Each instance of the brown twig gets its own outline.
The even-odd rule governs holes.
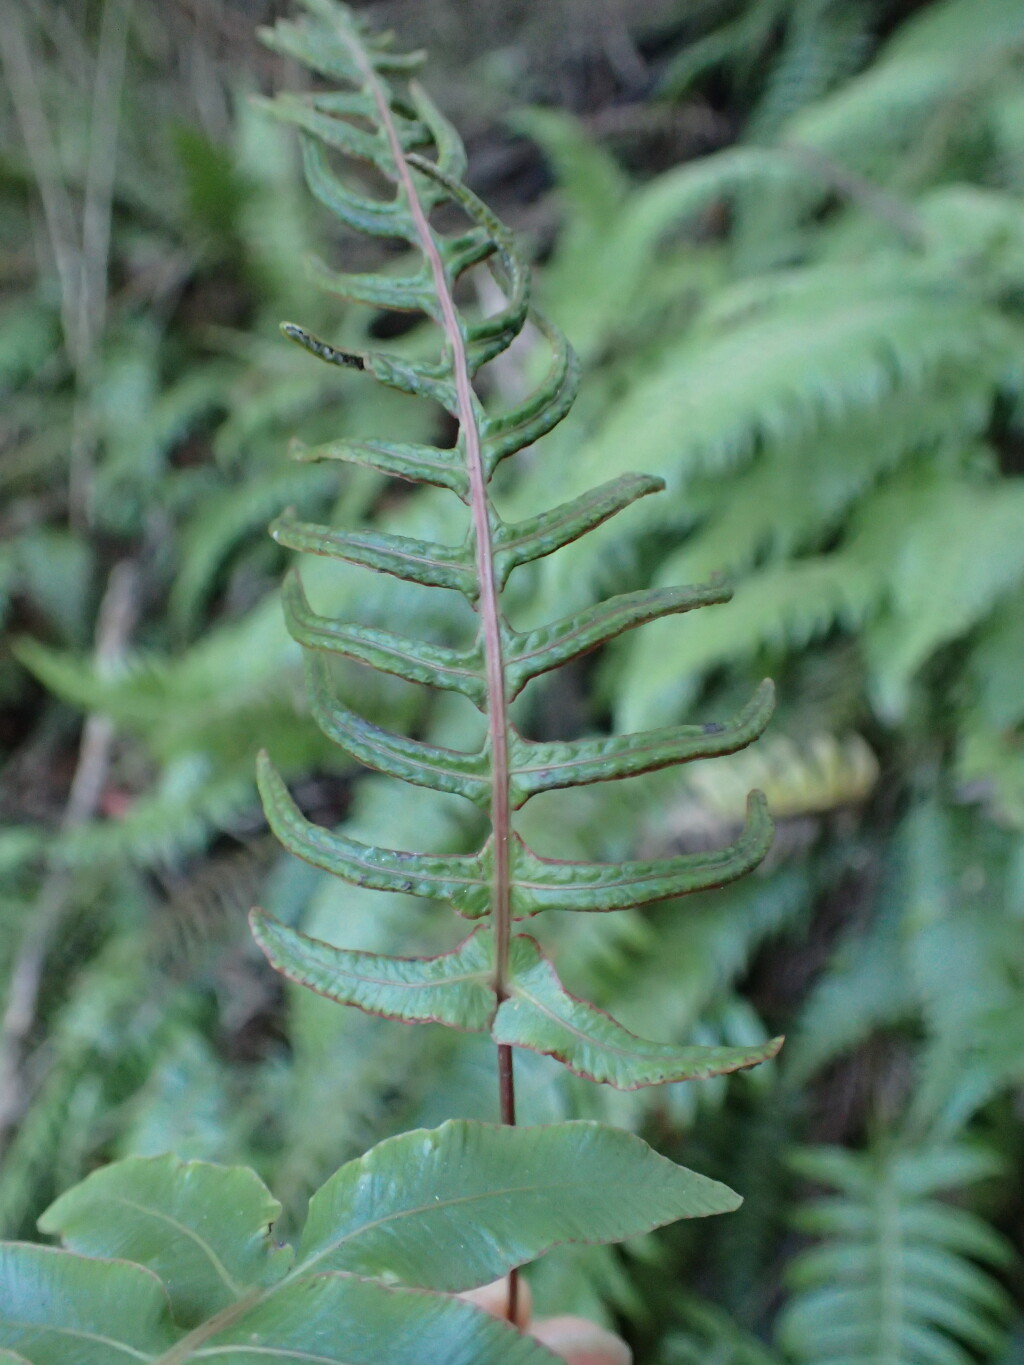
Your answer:
[[[74,882],[68,870],[52,861],[45,877],[36,906],[32,910],[13,964],[5,1009],[0,1024],[0,1151],[25,1107],[26,1095],[22,1080],[22,1063],[25,1046],[34,1026],[45,961],[67,910]],[[115,728],[111,719],[101,714],[90,714],[83,728],[78,759],[57,838],[80,826],[94,814],[107,777]],[[111,573],[98,616],[95,658],[98,669],[109,668],[123,652],[134,623],[137,604],[137,567],[128,561],[118,564]]]
[[[22,17],[14,0],[0,0],[0,58],[43,207],[46,230],[60,283],[62,328],[65,348],[80,395],[93,364],[105,322],[112,208],[129,24],[133,0],[105,0],[101,18],[97,57],[93,74],[88,157],[81,222],[77,223],[74,203],[61,173],[55,142],[43,102]],[[69,504],[74,521],[86,523],[91,469],[92,439],[79,396],[73,407],[70,459]]]
[[[921,249],[925,240],[924,224],[912,205],[904,199],[840,163],[818,149],[804,144],[788,143],[781,150],[826,182],[839,194],[891,226],[914,248]]]

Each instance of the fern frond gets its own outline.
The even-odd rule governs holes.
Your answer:
[[[624,326],[640,345],[647,315],[661,309],[679,288],[663,258],[655,271],[651,264],[665,244],[692,232],[715,207],[773,193],[785,197],[792,206],[809,211],[827,195],[827,185],[813,167],[786,151],[767,147],[739,146],[674,167],[623,197],[619,170],[608,154],[595,147],[576,121],[556,110],[538,108],[518,117],[517,123],[538,143],[557,176],[564,209],[564,227],[555,256],[540,284],[584,363],[600,358],[610,348],[621,349]]]
[[[728,502],[721,500],[718,482],[712,477],[698,477],[690,483],[688,500],[699,523],[676,562],[680,571],[701,576],[714,572],[745,573],[762,557],[774,560],[813,550],[869,496],[878,483],[919,452],[964,446],[982,434],[990,410],[992,376],[965,370],[963,374],[937,373],[926,387],[904,387],[867,412],[839,414],[837,425],[783,445],[767,444],[748,467],[732,475]]]
[[[621,690],[621,708],[617,720],[620,727],[629,730],[639,725],[666,724],[695,697],[705,673],[717,665],[748,657],[760,649],[782,650],[803,647],[839,623],[852,628],[863,620],[879,599],[884,584],[876,568],[840,555],[799,559],[769,567],[738,586],[732,605],[731,618],[724,630],[712,612],[696,619],[683,643],[669,642],[655,626],[631,653]],[[665,561],[665,572],[671,573],[674,567],[671,557]]]
[[[951,137],[964,119],[984,125],[987,93],[1024,44],[1024,22],[1014,0],[945,0],[915,16],[892,38],[879,59],[868,70],[823,101],[796,116],[784,131],[786,138],[822,149],[845,165],[882,177],[890,175],[901,159],[934,138],[936,121],[945,121],[945,138]]]
[[[1024,548],[1018,535],[1024,508],[1024,481],[1008,481],[972,484],[962,479],[926,478],[919,476],[880,491],[860,510],[850,542],[851,554],[880,563],[887,547],[898,546],[892,559],[890,607],[865,633],[879,712],[889,717],[904,711],[908,703],[908,684],[916,671],[938,646],[967,632],[1024,579]]]
[[[940,1194],[968,1186],[995,1173],[1000,1166],[989,1153],[962,1146],[875,1150],[860,1155],[834,1148],[806,1149],[791,1160],[800,1176],[834,1189],[837,1194],[807,1202],[798,1216],[802,1229],[824,1240],[798,1256],[789,1270],[795,1296],[785,1310],[779,1329],[781,1342],[798,1360],[815,1363],[866,1360],[882,1365],[967,1365],[974,1351],[996,1354],[1005,1340],[1011,1301],[991,1271],[1007,1266],[1013,1258],[1009,1245],[975,1214],[938,1199]]]
[[[984,365],[997,377],[1009,366],[1019,343],[1017,331],[994,311],[982,310],[969,292],[960,293],[942,276],[900,264],[872,271],[811,267],[736,287],[721,298],[682,343],[666,352],[657,370],[633,388],[589,448],[587,467],[606,477],[616,473],[623,448],[641,448],[653,472],[671,481],[700,470],[722,471],[750,459],[760,442],[780,445],[793,440],[807,441],[826,423],[878,407],[902,388],[930,388],[935,378]]]
[[[179,631],[187,632],[211,589],[217,569],[238,540],[276,511],[284,501],[302,505],[327,494],[333,483],[323,470],[300,468],[287,470],[253,481],[248,487],[227,489],[206,499],[201,509],[191,520],[182,538],[182,569],[175,581],[168,606],[172,622]]]
[[[23,1122],[6,1154],[0,1177],[0,1224],[7,1235],[20,1235],[41,1194],[45,1200],[64,1180],[81,1178],[98,1135],[98,1103],[102,1093],[95,1072],[111,1071],[111,1056],[125,1047],[126,1033],[146,992],[146,975],[137,969],[143,948],[138,935],[122,934],[112,939],[84,970],[58,1015],[48,1043],[49,1062]]]
[[[229,625],[210,636],[181,660],[129,656],[113,675],[101,675],[89,661],[48,648],[35,641],[23,640],[17,646],[19,660],[58,696],[85,710],[96,710],[110,715],[125,728],[159,736],[162,727],[166,742],[157,752],[174,753],[176,735],[195,725],[197,716],[216,723],[221,691],[220,682],[230,661],[243,653],[255,663],[247,673],[244,694],[232,696],[231,708],[245,707],[283,688],[280,672],[264,671],[263,661],[270,657],[276,665],[283,651],[280,644],[287,641],[275,602],[255,610],[243,623]]]
[[[841,939],[827,970],[812,989],[802,1011],[787,1058],[787,1074],[799,1085],[840,1055],[846,1054],[880,1029],[908,1022],[914,1015],[917,999],[903,959],[903,923],[891,892],[899,888],[898,871],[883,888],[882,909],[866,932],[859,926]]]
[[[353,1009],[340,1009],[309,990],[287,983],[291,1064],[275,1072],[273,1093],[267,1096],[267,1121],[279,1134],[278,1176],[288,1211],[299,1214],[309,1193],[336,1167],[339,1156],[354,1155],[394,1131],[399,1120],[430,1121],[414,1112],[418,1100],[443,1093],[443,1112],[475,1115],[477,1110],[462,1104],[455,1071],[463,1050],[453,1053],[451,1045],[467,1038],[446,1029],[395,1029],[384,1018]],[[452,943],[448,925],[422,913],[422,902],[413,897],[377,892],[329,877],[307,878],[301,864],[293,864],[293,872],[265,893],[275,917],[291,925],[300,921],[307,937],[354,945],[361,952],[392,956],[413,953],[432,955],[446,951]],[[456,854],[472,846],[474,832],[460,822],[461,803],[440,798],[425,804],[416,788],[387,778],[369,776],[357,784],[346,830],[365,843],[421,841]],[[310,1123],[309,1114],[320,1112],[320,1122]]]
[[[661,94],[674,97],[682,96],[703,73],[727,62],[751,63],[753,53],[759,55],[770,40],[773,29],[784,9],[784,0],[756,0],[742,8],[740,15],[730,22],[716,26],[711,32],[689,45],[671,61],[662,76],[659,88]]]
[[[734,757],[730,763],[698,769],[689,779],[687,789],[704,809],[721,820],[735,820],[743,808],[736,798],[752,784],[765,791],[777,819],[826,812],[866,801],[879,777],[879,762],[867,742],[855,733],[841,738],[827,734],[804,736],[797,742],[785,736],[765,741],[758,750]]]
[[[787,1060],[790,1077],[799,1084],[882,1029],[917,1025],[921,1036],[917,1083],[906,1107],[907,1132],[945,1140],[957,1136],[980,1107],[1019,1077],[1022,951],[1016,921],[1017,873],[1012,841],[986,828],[983,815],[922,799],[908,814],[889,849],[873,915],[864,923],[855,923],[840,939],[829,967],[806,1001]],[[987,873],[984,885],[972,883],[969,873],[980,855],[983,848]]]
[[[280,97],[268,109],[303,133],[310,187],[350,228],[403,239],[419,261],[399,274],[344,275],[316,265],[318,284],[357,303],[425,314],[441,332],[435,357],[342,349],[289,322],[284,333],[323,362],[366,373],[391,388],[439,403],[458,425],[450,448],[347,440],[299,452],[302,459],[337,458],[449,490],[468,508],[464,538],[456,544],[283,521],[275,529],[282,544],[433,588],[454,589],[477,616],[472,637],[427,639],[329,617],[314,610],[296,573],[283,594],[288,630],[303,649],[346,658],[408,681],[463,695],[487,718],[487,738],[480,752],[458,754],[387,732],[333,699],[323,667],[310,669],[316,714],[325,732],[392,776],[468,798],[487,812],[491,833],[477,853],[416,853],[371,845],[307,822],[268,760],[261,761],[260,786],[270,824],[289,851],[364,888],[445,900],[466,917],[490,924],[447,957],[393,963],[334,948],[263,917],[257,937],[278,969],[336,998],[375,1012],[472,1028],[492,1026],[500,1047],[521,1046],[552,1053],[573,1069],[626,1086],[749,1064],[769,1054],[686,1053],[633,1039],[627,1061],[621,1026],[570,998],[540,965],[533,940],[511,934],[511,921],[552,908],[600,911],[623,909],[728,883],[762,860],[772,829],[760,795],[751,796],[746,827],[733,847],[641,863],[562,862],[537,856],[513,827],[511,812],[541,790],[622,776],[749,743],[768,720],[766,696],[726,741],[692,730],[597,746],[588,741],[560,745],[558,754],[523,742],[512,727],[507,708],[528,682],[647,622],[727,600],[719,585],[629,592],[544,625],[518,630],[501,611],[500,592],[510,573],[590,531],[661,485],[649,477],[619,478],[516,525],[501,518],[488,487],[500,463],[556,427],[575,397],[578,366],[562,334],[530,306],[530,275],[505,227],[462,182],[466,156],[457,135],[415,82],[400,84],[407,66],[370,38],[350,10],[332,0],[308,0],[310,19],[276,26],[269,43],[345,86],[340,92]],[[552,352],[547,373],[523,401],[504,412],[489,411],[473,387],[479,370],[510,347],[531,316]],[[485,262],[503,298],[495,314],[469,316],[456,301],[460,280]],[[330,167],[324,149],[373,166],[392,196],[375,201]],[[462,211],[470,227],[442,234],[430,220],[442,203]],[[599,199],[615,198],[615,176],[598,186]]]
[[[832,88],[855,71],[866,54],[868,38],[866,15],[858,9],[834,0],[797,0],[791,7],[782,48],[770,71],[766,87],[750,120],[748,136],[756,141],[765,141],[772,137],[778,128],[806,107],[818,101]]]

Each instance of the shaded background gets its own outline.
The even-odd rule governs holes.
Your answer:
[[[507,218],[537,262],[538,291],[583,355],[584,393],[571,419],[507,474],[501,496],[522,515],[631,467],[665,476],[669,492],[515,578],[508,602],[518,624],[553,618],[616,590],[730,574],[734,604],[649,627],[526,693],[518,723],[538,738],[726,717],[770,674],[781,702],[769,734],[747,755],[530,803],[521,826],[542,854],[611,859],[720,845],[733,833],[749,786],[766,789],[780,829],[766,866],[733,889],[647,910],[540,925],[566,983],[650,1038],[745,1043],[787,1032],[783,1059],[748,1076],[623,1095],[576,1081],[540,1057],[517,1062],[524,1117],[606,1116],[745,1194],[742,1212],[617,1251],[564,1249],[537,1269],[540,1308],[614,1318],[645,1364],[1020,1361],[1024,1042],[1024,12],[1018,0],[712,0],[398,1],[363,7],[406,45],[431,48],[426,83],[468,141],[472,184]],[[313,728],[275,594],[286,562],[264,527],[286,504],[339,524],[367,519],[451,542],[460,532],[444,497],[286,460],[291,435],[436,435],[436,414],[314,362],[278,339],[283,317],[357,348],[369,335],[415,351],[431,341],[396,315],[366,316],[314,291],[302,265],[309,250],[363,269],[375,258],[318,212],[300,182],[292,145],[248,97],[300,79],[253,37],[282,4],[32,0],[3,6],[0,204],[0,958],[6,1005],[0,1030],[0,1227],[23,1238],[53,1195],[107,1158],[162,1151],[256,1165],[294,1217],[327,1172],[383,1135],[453,1115],[495,1116],[490,1047],[434,1028],[402,1029],[285,989],[248,940],[244,914],[256,900],[324,939],[403,954],[447,948],[459,931],[435,910],[337,885],[279,854],[265,829],[251,778],[256,747],[268,745],[310,816],[400,848],[473,849],[481,830],[461,804],[361,774]],[[311,564],[307,576],[322,608],[446,641],[466,627],[447,595]],[[378,720],[468,748],[475,719],[458,705],[350,668],[338,677],[348,700]],[[490,370],[491,396],[514,399],[535,364],[528,344]]]

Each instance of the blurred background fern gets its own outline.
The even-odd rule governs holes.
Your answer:
[[[728,574],[737,587],[731,606],[651,627],[526,692],[517,722],[538,739],[725,717],[770,673],[781,696],[777,721],[753,751],[690,770],[537,798],[522,823],[540,853],[613,859],[723,843],[752,784],[766,789],[781,829],[767,867],[741,885],[681,903],[542,926],[567,982],[649,1037],[737,1044],[787,1032],[783,1058],[753,1074],[628,1095],[585,1086],[542,1058],[522,1057],[522,1104],[527,1120],[601,1113],[727,1180],[747,1196],[740,1214],[619,1251],[567,1249],[546,1261],[534,1287],[542,1308],[616,1317],[645,1365],[954,1365],[1021,1361],[1024,981],[1024,13],[1018,0],[602,0],[380,1],[366,10],[434,50],[428,80],[468,138],[472,181],[532,247],[542,301],[580,350],[586,373],[577,410],[499,490],[510,515],[522,516],[631,467],[665,477],[670,492],[516,576],[515,621],[549,620],[614,591]],[[345,766],[304,714],[300,669],[276,600],[285,557],[263,528],[281,508],[451,541],[444,497],[364,474],[286,461],[288,440],[388,431],[397,440],[438,436],[418,406],[340,371],[323,375],[277,338],[284,316],[357,349],[366,321],[315,290],[303,265],[308,251],[366,268],[366,244],[336,235],[308,198],[293,147],[248,99],[283,76],[253,32],[284,9],[270,0],[37,0],[5,10],[0,195],[0,961],[6,998],[0,1032],[0,1222],[5,1236],[33,1236],[34,1217],[56,1192],[111,1156],[162,1151],[257,1164],[297,1219],[310,1188],[373,1139],[453,1114],[493,1117],[489,1050],[441,1029],[403,1030],[282,987],[248,944],[244,913],[255,900],[319,937],[379,951],[438,951],[453,931],[415,902],[344,887],[280,855],[265,834],[251,777],[256,746],[271,744],[307,813],[370,841],[454,850],[476,846],[473,813]],[[460,625],[441,595],[315,562],[303,569],[321,608],[443,640]],[[337,681],[360,711],[459,748],[472,744],[473,719],[455,698],[430,701],[351,667]],[[525,343],[490,369],[495,394],[514,397],[544,358]],[[369,331],[413,352],[422,343],[413,320],[379,314]]]

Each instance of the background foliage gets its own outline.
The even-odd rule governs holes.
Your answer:
[[[1024,1017],[1024,409],[1024,16],[1016,0],[713,2],[605,7],[602,24],[580,24],[578,6],[436,4],[371,6],[438,50],[429,83],[468,136],[474,182],[533,247],[542,301],[583,354],[585,384],[575,413],[501,490],[508,516],[524,515],[632,467],[665,477],[670,490],[514,580],[516,625],[545,621],[619,590],[730,574],[734,603],[654,626],[523,695],[518,724],[536,739],[724,717],[769,673],[782,703],[772,728],[751,752],[679,773],[538,798],[526,812],[533,845],[546,856],[620,859],[724,843],[751,784],[765,788],[781,829],[767,868],[733,888],[679,904],[543,926],[563,979],[647,1037],[751,1045],[785,1031],[784,1057],[748,1076],[625,1095],[578,1083],[540,1057],[521,1064],[524,1118],[611,1117],[744,1193],[741,1213],[614,1253],[594,1248],[549,1257],[534,1288],[543,1308],[616,1314],[644,1362],[1012,1362],[1019,1345],[1022,1029]],[[463,809],[347,768],[303,713],[301,672],[276,599],[284,558],[263,527],[282,507],[449,540],[442,497],[283,459],[291,435],[434,436],[417,406],[311,364],[276,338],[282,316],[356,347],[366,323],[312,288],[303,251],[367,267],[308,204],[290,143],[246,99],[282,73],[250,40],[254,6],[32,3],[3,33],[5,154],[0,166],[0,614],[0,915],[7,1006],[0,1034],[0,1217],[4,1235],[34,1236],[34,1218],[56,1193],[109,1157],[161,1153],[254,1163],[300,1225],[307,1197],[341,1161],[409,1124],[494,1115],[489,1047],[433,1028],[405,1030],[281,988],[247,940],[244,913],[255,900],[315,936],[378,951],[439,951],[452,945],[447,915],[335,883],[277,855],[259,817],[251,773],[257,744],[271,745],[308,814],[363,839],[457,852],[477,844]],[[332,567],[306,574],[321,604],[443,641],[462,625],[439,595]],[[473,718],[450,698],[431,703],[351,669],[347,697],[375,719],[468,748]],[[493,381],[514,398],[542,361],[521,345]],[[415,352],[418,330],[384,313],[369,330]]]

